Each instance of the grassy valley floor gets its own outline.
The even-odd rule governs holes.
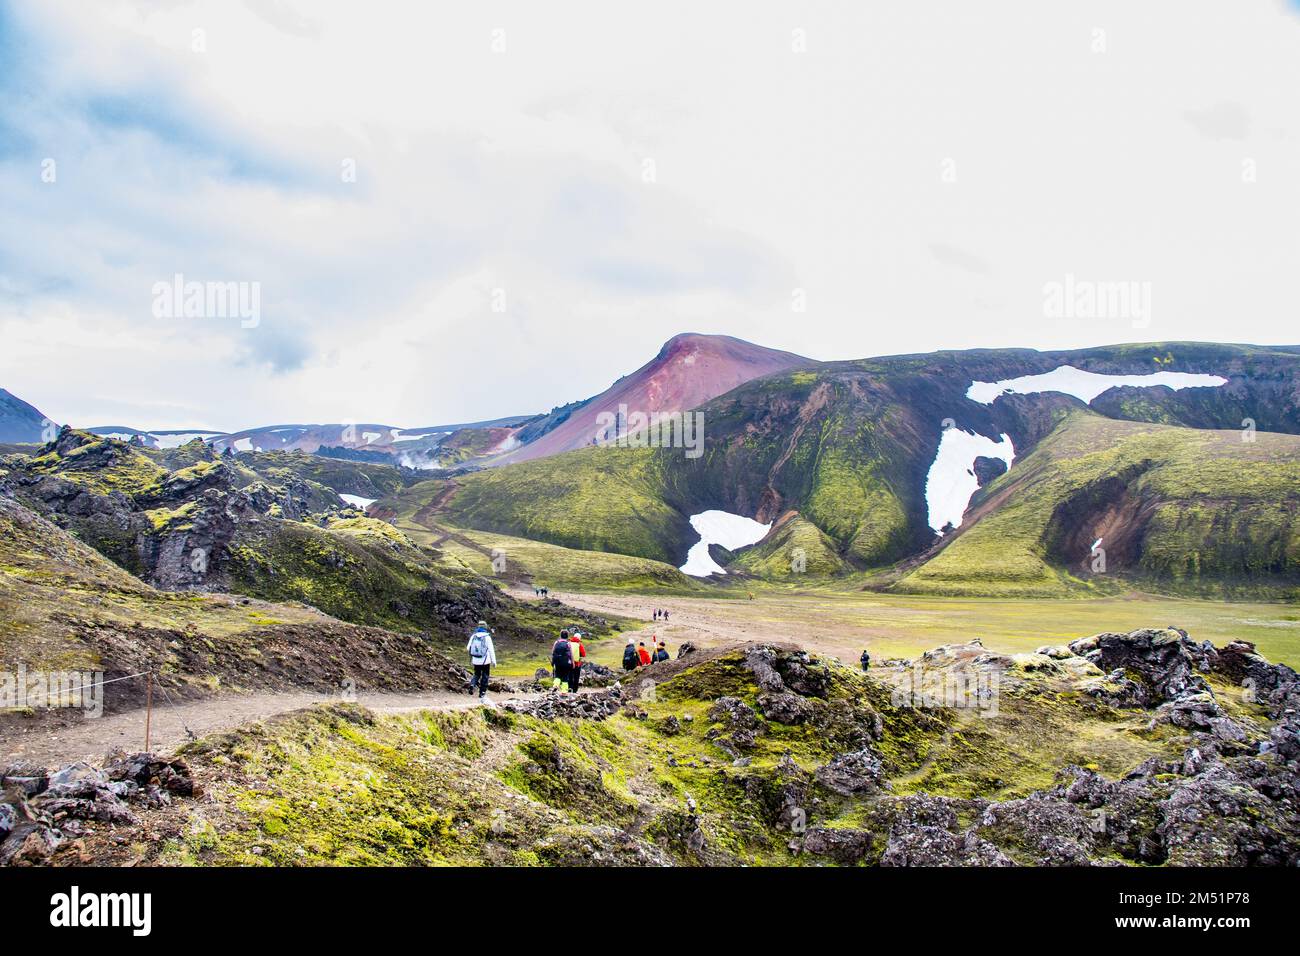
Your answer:
[[[623,615],[646,622],[643,629],[624,632],[647,642],[651,633],[667,641],[673,652],[685,640],[706,648],[734,640],[789,641],[852,664],[865,646],[875,659],[912,658],[938,645],[980,639],[989,650],[1004,653],[1024,652],[1106,631],[1125,632],[1141,627],[1173,625],[1185,629],[1194,638],[1222,646],[1237,639],[1256,643],[1260,653],[1271,660],[1300,668],[1300,607],[1287,604],[1217,602],[1144,595],[1078,600],[944,598],[868,593],[800,592],[756,588],[753,601],[728,590],[727,597],[564,593],[551,592],[566,603],[600,613]],[[596,644],[595,660],[617,667],[622,641],[613,639]],[[669,610],[668,625],[649,620],[655,608]],[[516,596],[529,601],[531,591],[517,591]]]

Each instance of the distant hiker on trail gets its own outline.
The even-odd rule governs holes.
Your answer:
[[[860,657],[861,670],[865,672],[869,670],[870,664],[870,656],[868,650],[864,649]]]
[[[666,649],[666,644],[661,641],[653,657],[653,662],[666,662],[670,660],[670,656]]]
[[[646,647],[644,642],[639,642],[638,649],[638,658],[641,666],[646,666],[652,663],[652,659]]]
[[[661,615],[661,619],[665,622],[669,619],[669,612],[666,610],[664,610]]]
[[[581,669],[586,657],[586,650],[581,640],[581,632],[575,629],[570,636],[571,659],[572,663],[569,675],[569,688],[572,693],[578,693],[580,684]]]
[[[561,691],[568,685],[572,657],[568,630],[564,628],[552,649],[552,690]]]
[[[660,613],[658,609],[655,609],[652,616],[652,621],[658,621],[659,617],[659,613]]]
[[[629,672],[634,670],[639,666],[640,660],[637,650],[636,643],[634,638],[629,637],[627,641],[623,655],[622,665],[624,670]]]
[[[487,704],[487,694],[491,667],[497,663],[493,640],[485,621],[480,620],[475,630],[471,635],[465,650],[470,654],[473,670],[469,691],[471,697],[477,686],[480,702]]]

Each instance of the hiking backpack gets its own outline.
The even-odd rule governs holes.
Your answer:
[[[629,670],[634,669],[639,662],[639,656],[635,645],[627,645],[624,652],[623,659],[623,667]]]
[[[472,658],[482,659],[488,656],[487,632],[480,630],[473,633],[470,644],[469,651]]]
[[[552,654],[552,664],[554,669],[564,670],[571,664],[571,653],[569,649],[569,642],[564,639],[559,639],[553,647]]]

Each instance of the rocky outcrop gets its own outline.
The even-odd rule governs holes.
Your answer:
[[[871,832],[849,828],[835,828],[813,827],[806,832],[801,848],[804,853],[827,857],[841,864],[855,864],[870,855],[877,838]]]
[[[1168,629],[1143,629],[1127,633],[1105,633],[1070,643],[1069,649],[1110,675],[1117,689],[1105,695],[1114,705],[1152,707],[1190,693],[1207,693],[1209,689],[1201,673],[1212,669],[1215,653],[1212,645],[1192,642],[1183,631]]]
[[[546,720],[573,719],[604,720],[619,712],[626,702],[626,696],[619,686],[602,692],[582,694],[550,692],[538,699],[526,700],[517,699],[506,701],[501,708],[512,713],[525,714]]]
[[[880,787],[883,772],[880,758],[872,750],[865,749],[841,754],[817,770],[815,776],[818,783],[836,793],[847,796],[871,793]]]
[[[708,712],[708,719],[717,726],[709,728],[705,736],[732,756],[738,756],[740,751],[752,749],[755,745],[757,736],[763,732],[763,725],[752,708],[738,698],[726,696],[718,698]]]
[[[0,866],[50,863],[53,856],[93,831],[94,825],[136,825],[140,808],[157,808],[168,805],[174,797],[193,797],[201,795],[184,760],[164,758],[151,753],[128,754],[119,751],[109,755],[101,769],[79,761],[47,774],[46,769],[19,763],[0,770]]]

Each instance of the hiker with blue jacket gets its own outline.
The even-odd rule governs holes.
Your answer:
[[[480,620],[467,645],[466,650],[470,654],[473,671],[469,691],[472,696],[477,686],[480,702],[487,703],[487,694],[491,667],[497,663],[492,637],[485,621]]]

